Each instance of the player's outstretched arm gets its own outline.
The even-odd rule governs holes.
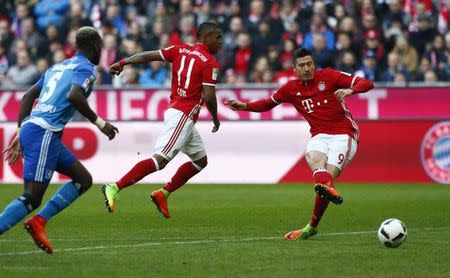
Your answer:
[[[203,88],[202,92],[202,96],[205,101],[206,106],[212,117],[212,118],[214,125],[212,132],[216,132],[218,131],[220,126],[220,122],[217,115],[217,100],[215,92],[215,87],[211,86],[204,85]]]
[[[373,82],[367,79],[360,77],[354,77],[354,83],[352,87],[350,88],[343,89],[339,89],[334,92],[335,96],[338,101],[342,101],[345,98],[351,95],[360,93],[364,93],[374,88],[374,86]],[[348,83],[347,86],[349,86]]]
[[[135,54],[127,58],[121,60],[111,65],[109,69],[110,74],[115,75],[119,75],[122,71],[124,66],[127,65],[132,65],[145,64],[154,61],[164,61],[163,57],[161,57],[161,54],[156,50],[152,51],[146,51]]]
[[[247,103],[242,102],[238,100],[225,100],[224,104],[230,107],[230,109],[235,110],[241,110],[255,112],[263,112],[268,111],[279,105],[276,103],[271,99],[261,99],[259,100]]]
[[[91,122],[94,123],[111,141],[115,136],[117,132],[118,134],[118,129],[110,123],[105,121],[101,118],[97,116],[95,112],[91,109],[88,103],[81,87],[77,85],[72,85],[71,89],[68,94],[67,98],[76,108],[79,112]]]

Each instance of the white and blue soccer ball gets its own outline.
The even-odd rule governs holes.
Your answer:
[[[383,245],[387,247],[394,248],[399,246],[406,240],[407,234],[407,229],[403,222],[395,218],[391,218],[386,220],[382,222],[378,230],[378,236],[379,240]]]

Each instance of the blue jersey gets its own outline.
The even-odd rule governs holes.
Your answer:
[[[33,109],[29,117],[25,118],[23,122],[31,122],[51,131],[59,131],[63,129],[67,123],[73,116],[76,110],[75,106],[66,98],[70,90],[72,85],[79,85],[84,91],[85,96],[88,97],[92,90],[93,84],[96,78],[96,71],[95,66],[83,55],[78,52],[75,56],[51,67],[44,73],[36,84],[41,90],[37,104]]]

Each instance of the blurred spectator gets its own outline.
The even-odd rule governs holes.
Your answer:
[[[7,72],[9,68],[8,60],[7,56],[6,43],[2,42],[0,42],[0,87],[2,84],[4,79],[5,79]]]
[[[71,58],[76,52],[76,35],[77,29],[71,29],[69,32],[65,41],[66,42],[63,46],[63,50],[66,58]]]
[[[17,58],[17,64],[10,67],[7,73],[7,75],[2,85],[8,87],[17,86],[21,87],[24,86],[31,85],[37,80],[38,76],[38,71],[36,66],[32,64],[29,55],[27,51],[21,50],[16,53]]]
[[[238,35],[237,40],[237,47],[234,53],[233,62],[233,69],[236,74],[247,74],[249,71],[252,62],[254,58],[254,52],[251,46],[251,39],[248,33],[243,32]]]
[[[115,2],[111,2],[106,8],[105,18],[104,18],[103,22],[108,22],[117,30],[117,34],[121,37],[124,37],[126,34],[126,25],[125,21],[120,13],[120,9],[119,5]]]
[[[331,49],[327,49],[326,45],[326,41],[325,37],[323,33],[315,33],[313,39],[312,56],[318,69],[322,69],[333,65],[333,52]]]
[[[363,62],[361,68],[356,71],[355,75],[363,77],[372,81],[379,81],[378,70],[377,66],[376,53],[373,51],[368,51],[365,55],[363,59]]]
[[[418,60],[419,58],[416,50],[409,43],[405,36],[401,35],[397,37],[397,38],[395,46],[392,52],[397,53],[397,54],[400,58],[400,63],[410,72],[414,74],[416,72],[418,65]]]
[[[400,20],[405,26],[409,26],[410,20],[410,16],[403,9],[401,0],[390,0],[388,1],[389,5],[389,8],[387,12],[383,14],[382,15],[382,23],[383,21],[382,27],[385,32],[395,19],[396,20]]]
[[[259,83],[263,83],[263,76],[265,71],[270,70],[270,67],[267,56],[261,56],[256,59],[251,73],[250,74],[249,80],[250,82]]]
[[[52,43],[50,42],[56,41],[60,41],[61,39],[61,37],[57,26],[53,24],[49,24],[46,29],[46,36],[47,42]]]
[[[8,21],[5,19],[0,19],[0,44],[3,44],[5,48],[8,48],[12,43],[14,39],[13,35],[10,31],[9,29],[10,27]]]
[[[282,68],[281,70],[275,73],[274,80],[272,80],[278,84],[282,85],[289,81],[289,80],[298,79],[298,75],[296,73],[293,68],[293,58],[292,57],[284,56],[281,62]]]
[[[165,84],[166,83],[168,70],[164,62],[162,62],[156,61],[158,62],[153,62],[147,67],[146,67],[142,73],[139,78],[138,83],[143,86],[161,86]]]
[[[108,69],[111,64],[118,60],[118,52],[116,38],[112,35],[108,34],[104,36],[103,41],[103,46],[101,52],[101,56],[99,64],[99,67],[103,69]]]
[[[279,49],[276,45],[271,45],[270,47],[269,45],[267,56],[272,69],[276,72],[282,69],[282,65],[281,65]]]
[[[64,52],[62,49],[59,49],[54,52],[53,53],[52,60],[52,64],[55,64],[60,63],[66,59]]]
[[[344,54],[350,51],[351,52],[355,54],[356,61],[358,64],[358,57],[360,57],[361,49],[356,48],[352,45],[352,41],[349,33],[343,32],[340,33],[338,33],[336,45],[336,50],[334,56],[334,64],[337,68],[338,66],[343,64],[343,58]]]
[[[21,38],[25,40],[26,43],[29,50],[30,54],[31,57],[36,58],[39,56],[45,55],[46,49],[45,40],[35,29],[34,21],[32,17],[29,17],[22,20],[22,34]]]
[[[365,35],[365,42],[363,48],[363,52],[372,51],[376,53],[377,61],[379,63],[381,63],[383,59],[384,55],[384,51],[382,43],[380,40],[380,37],[378,32],[374,30],[368,30]]]
[[[139,74],[137,69],[135,67],[131,66],[127,66],[126,68],[125,66],[121,74],[113,79],[112,82],[113,87],[118,88],[126,87],[129,86],[138,85]]]
[[[326,49],[330,50],[334,50],[335,46],[335,36],[333,32],[329,30],[329,29],[326,25],[323,18],[322,17],[318,15],[314,15],[312,19],[312,22],[310,28],[310,32],[306,33],[304,37],[304,42],[303,46],[308,49],[311,50],[313,49],[313,38],[315,34],[321,34],[323,38],[325,41],[325,45]]]
[[[336,69],[345,72],[352,74],[354,74],[358,68],[358,66],[355,55],[351,51],[347,51],[343,53],[343,55],[342,62],[338,65],[337,65]]]
[[[192,16],[187,14],[181,17],[178,25],[178,29],[175,31],[171,33],[170,40],[170,44],[173,45],[180,45],[184,43],[186,39],[186,37],[196,33],[196,31],[195,18]]]
[[[266,54],[270,45],[276,45],[277,43],[273,36],[271,34],[271,28],[268,22],[269,21],[261,21],[258,27],[258,32],[254,37],[253,42],[255,53],[256,56],[260,56]]]
[[[70,0],[40,0],[37,4],[34,9],[34,13],[37,17],[37,24],[40,30],[45,30],[49,24],[53,24],[60,28],[64,27],[65,21],[65,13],[69,10],[70,6]]]
[[[15,10],[15,15],[14,15],[12,20],[11,29],[15,36],[16,37],[22,37],[23,27],[22,28],[23,20],[29,16],[29,10],[26,4],[20,2],[16,5]]]
[[[439,81],[438,77],[435,71],[433,70],[429,70],[424,73],[424,82],[427,84],[432,85],[437,82]]]
[[[163,20],[159,19],[154,22],[152,26],[152,29],[150,33],[146,39],[144,39],[143,44],[144,49],[149,50],[151,50],[158,49],[160,45],[161,36],[167,33]]]
[[[67,25],[70,29],[76,29],[76,30],[83,26],[91,26],[93,25],[90,19],[88,18],[86,13],[81,2],[75,1],[71,1],[70,8]]]
[[[425,72],[432,70],[431,62],[430,62],[429,58],[425,57],[422,57],[420,61],[419,66],[417,70],[415,81],[424,81],[425,79]]]
[[[411,43],[416,49],[419,55],[420,56],[421,56],[425,53],[427,45],[431,43],[433,40],[436,33],[435,29],[433,29],[432,20],[432,18],[428,16],[422,16],[418,18],[419,23],[418,26],[418,31],[414,32],[411,33],[410,38]]]
[[[400,62],[400,58],[397,53],[391,51],[388,55],[387,65],[388,67],[381,75],[381,81],[387,82],[391,82],[394,81],[394,78],[397,73],[402,73],[408,81],[411,79],[411,75],[406,69]]]
[[[247,18],[246,16],[245,22],[246,30],[251,34],[256,34],[258,31],[258,26],[260,23],[264,18],[264,14],[265,10],[264,1],[260,0],[251,0],[250,5],[250,10]]]
[[[447,52],[445,43],[444,36],[440,34],[437,34],[434,38],[431,47],[424,55],[424,56],[429,58],[430,61],[433,68],[433,69],[438,70],[442,70],[444,66],[447,61],[447,57],[448,53]]]

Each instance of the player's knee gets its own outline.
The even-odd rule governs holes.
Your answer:
[[[86,173],[83,177],[82,183],[81,181],[80,184],[83,191],[87,191],[92,185],[93,183],[93,179],[91,174],[90,173]]]
[[[30,194],[25,193],[17,199],[22,202],[24,202],[23,203],[28,211],[30,212],[38,208],[41,204],[42,198],[35,196],[30,195]]]
[[[168,163],[170,161],[161,156],[155,154],[153,158],[152,159],[154,160],[155,166],[157,170],[162,170]]]
[[[207,165],[208,163],[207,156],[205,156],[200,159],[193,162],[194,164],[202,169],[204,169]]]

